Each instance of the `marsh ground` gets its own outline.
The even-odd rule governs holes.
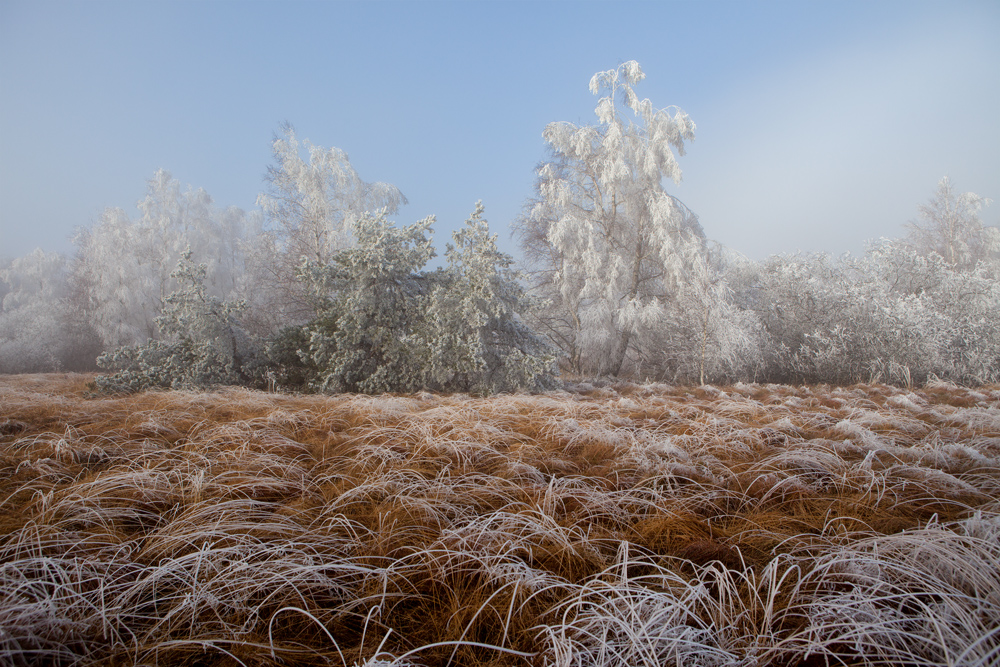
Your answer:
[[[1000,388],[938,384],[910,390],[879,385],[691,387],[577,384],[545,395],[296,396],[232,389],[213,392],[153,392],[121,397],[93,396],[86,375],[0,376],[0,664],[205,665],[493,665],[997,665],[1000,657]]]

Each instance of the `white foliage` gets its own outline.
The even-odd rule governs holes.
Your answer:
[[[675,155],[684,153],[684,142],[694,138],[694,125],[680,109],[655,109],[648,100],[639,100],[632,87],[645,77],[637,62],[629,61],[618,68],[595,74],[590,83],[591,93],[602,94],[596,109],[599,126],[578,126],[563,121],[548,125],[543,134],[552,151],[552,160],[538,169],[537,198],[518,224],[522,247],[537,269],[535,274],[540,292],[553,303],[547,314],[539,320],[541,327],[565,353],[574,372],[617,374],[622,372],[636,336],[658,325],[683,276],[683,256],[702,242],[704,236],[695,216],[663,189],[663,178],[679,182],[681,174]],[[633,113],[634,121],[628,120],[620,105]]]
[[[178,288],[171,275],[184,253],[190,248],[193,262],[207,265],[206,287],[211,295],[223,298],[239,295],[247,288],[245,272],[245,248],[249,240],[259,233],[259,223],[238,208],[219,209],[203,189],[181,191],[181,184],[162,168],[148,182],[146,196],[137,204],[142,214],[133,220],[120,208],[107,208],[93,227],[81,231],[74,240],[78,248],[74,273],[77,296],[89,322],[99,334],[106,349],[143,343],[159,336],[155,321],[167,296]]]
[[[268,288],[267,309],[282,315],[285,324],[304,321],[310,314],[307,298],[296,275],[304,260],[319,265],[329,264],[337,252],[355,246],[353,226],[367,212],[383,211],[387,214],[395,214],[406,199],[396,187],[382,182],[369,183],[362,180],[352,166],[345,152],[335,147],[326,148],[297,140],[293,127],[286,125],[272,143],[274,162],[267,171],[268,191],[259,195],[258,201],[269,223],[269,234],[255,255],[255,269]],[[303,156],[303,149],[308,155],[308,161]]]
[[[702,384],[736,377],[755,379],[762,370],[762,349],[765,339],[759,320],[753,312],[740,308],[734,300],[726,269],[729,264],[746,261],[738,257],[726,257],[722,246],[710,245],[705,250],[689,247],[683,262],[684,269],[674,299],[667,304],[667,311],[657,327],[650,326],[650,341],[645,347],[650,358],[646,362],[652,375],[669,376],[677,380]]]
[[[14,259],[0,271],[0,373],[51,371],[69,368],[88,368],[93,361],[93,356],[88,360],[87,355],[96,353],[90,333],[75,317],[67,302],[70,291],[68,281],[68,262],[66,256],[37,249],[27,255]]]
[[[925,255],[910,242],[882,240],[872,244],[863,258],[845,257],[837,261],[825,255],[775,256],[755,267],[744,267],[740,280],[739,302],[759,315],[770,338],[769,373],[776,380],[845,383],[880,380],[908,385],[937,377],[968,383],[994,382],[1000,377],[1000,360],[996,352],[1000,343],[1000,286],[983,261],[970,270],[951,265],[935,251]]]

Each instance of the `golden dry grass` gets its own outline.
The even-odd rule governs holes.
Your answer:
[[[92,396],[84,375],[0,376],[0,664],[147,665],[554,665],[998,665],[1000,657],[1000,388],[935,385],[912,391],[878,385],[850,387],[587,385],[539,396],[294,396],[233,389],[210,393],[152,392],[126,397]]]

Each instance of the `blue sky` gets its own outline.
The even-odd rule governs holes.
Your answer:
[[[546,155],[541,131],[551,121],[594,122],[595,99],[586,88],[593,73],[635,58],[648,75],[636,91],[659,107],[677,104],[697,123],[697,137],[681,160],[684,182],[668,188],[699,215],[708,236],[754,258],[794,250],[861,251],[864,239],[899,235],[944,174],[961,190],[1000,199],[1000,2],[365,2],[68,2],[0,0],[0,255],[19,256],[35,247],[70,252],[73,229],[90,224],[107,205],[133,211],[155,169],[166,168],[183,183],[206,189],[219,205],[253,209],[270,156],[270,140],[284,120],[315,144],[344,148],[363,180],[393,182],[411,202],[396,217],[405,224],[435,213],[439,248],[480,199],[506,250],[516,251],[507,228],[532,192],[535,167]],[[1000,223],[1000,203],[985,211],[985,223]]]

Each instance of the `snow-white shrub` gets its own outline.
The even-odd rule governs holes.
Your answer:
[[[825,254],[774,256],[759,264],[738,266],[729,282],[736,287],[736,300],[742,307],[756,312],[765,329],[765,376],[782,382],[851,382],[884,381],[902,385],[921,384],[938,377],[967,384],[994,382],[1000,377],[1000,284],[997,280],[1000,252],[1000,230],[982,225],[977,214],[988,201],[972,193],[956,195],[945,178],[930,204],[920,207],[922,223],[911,223],[909,237],[899,240],[881,239],[870,244],[862,257],[845,256],[836,260]]]
[[[964,270],[951,265],[935,252],[923,255],[908,242],[881,240],[870,247],[865,257],[855,264],[862,281],[881,284],[900,328],[907,332],[912,357],[920,357],[916,362],[921,382],[932,375],[965,383],[995,382],[1000,373],[1000,286],[987,263],[981,261],[972,269]]]
[[[742,308],[755,312],[762,324],[767,337],[765,377],[769,380],[786,379],[792,381],[804,378],[802,357],[809,355],[811,339],[817,331],[827,331],[830,327],[830,314],[837,301],[839,275],[827,255],[798,256],[773,256],[760,263],[747,263],[732,267],[730,272],[731,284],[737,286],[736,299]]]
[[[969,271],[957,271],[936,255],[922,256],[907,244],[884,239],[872,244],[861,259],[848,256],[836,260],[824,254],[810,255],[774,256],[759,264],[739,268],[741,275],[732,282],[740,286],[736,301],[757,314],[764,326],[766,377],[783,382],[831,382],[847,384],[855,382],[882,381],[905,385],[920,384],[935,376],[965,383],[993,382],[1000,372],[1000,357],[997,352],[1000,341],[1000,288],[982,267]]]

